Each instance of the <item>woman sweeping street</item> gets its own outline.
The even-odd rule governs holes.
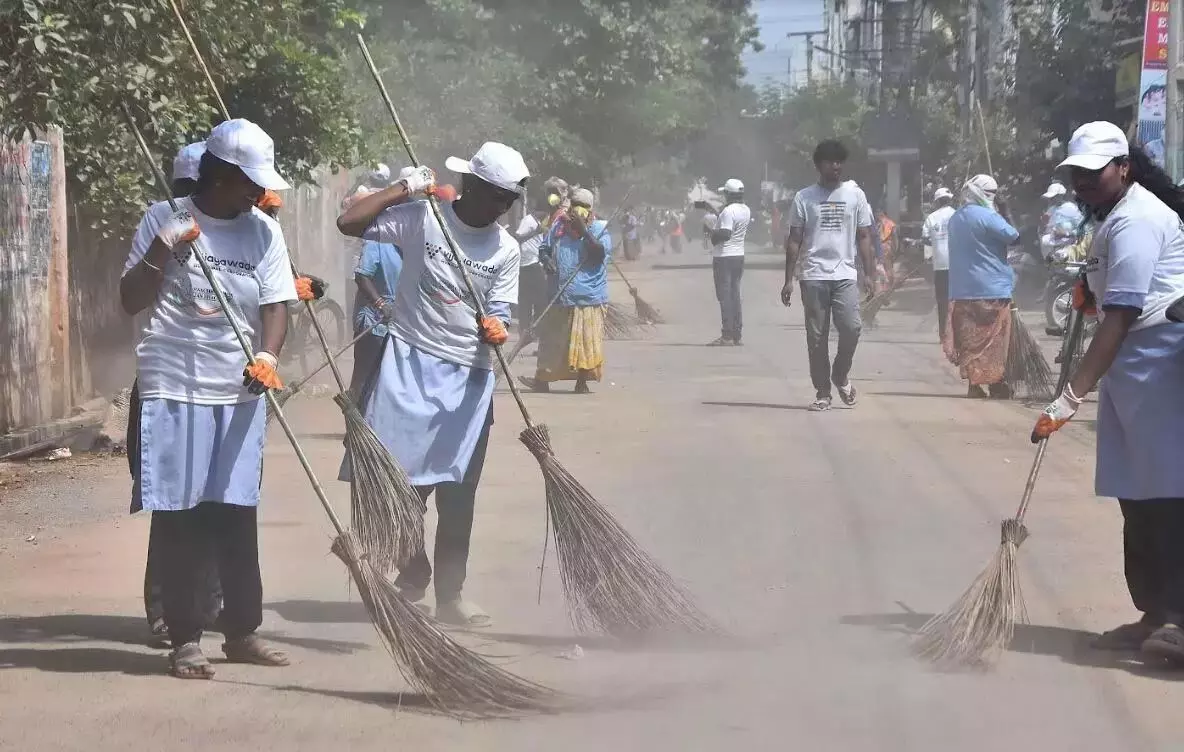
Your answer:
[[[965,184],[962,191],[962,205],[948,221],[950,321],[943,346],[947,356],[968,383],[968,397],[1010,398],[1011,390],[1003,381],[1011,333],[1011,300],[1014,284],[1014,274],[1007,260],[1007,248],[1018,241],[1019,233],[996,210],[997,183],[989,175],[976,175]]]
[[[555,223],[548,235],[541,252],[544,259],[552,259],[561,284],[574,274],[574,278],[540,326],[539,350],[535,377],[520,377],[522,384],[535,391],[548,392],[552,382],[575,380],[575,393],[589,393],[588,381],[601,381],[604,362],[605,307],[608,302],[607,269],[613,244],[605,221],[592,215],[594,199],[591,190],[579,188],[571,191],[571,208],[563,218]]]
[[[243,119],[221,123],[207,139],[194,195],[179,200],[181,209],[174,213],[166,202],[153,205],[140,224],[120,283],[122,308],[131,315],[147,310],[150,316],[137,352],[138,411],[134,417],[133,508],[151,511],[161,573],[164,618],[172,648],[170,663],[174,677],[208,679],[215,673],[199,647],[209,598],[208,573],[216,567],[225,602],[219,620],[225,639],[222,649],[229,661],[274,666],[287,665],[288,659],[255,634],[262,621],[262,587],[258,556],[256,511],[259,501],[266,414],[262,391],[282,386],[275,368],[286,335],[287,303],[298,298],[280,225],[255,207],[265,189],[278,190],[289,187],[274,169],[274,142],[257,125]],[[229,323],[192,254],[190,243],[199,237],[206,257],[256,353],[256,363],[244,369],[245,359]]]
[[[1118,498],[1123,518],[1124,566],[1128,589],[1141,619],[1103,633],[1093,644],[1100,649],[1136,651],[1184,667],[1184,461],[1184,324],[1171,322],[1165,313],[1184,293],[1184,193],[1139,147],[1129,147],[1123,130],[1109,122],[1093,122],[1082,126],[1073,134],[1063,166],[1069,168],[1075,191],[1098,223],[1089,255],[1087,284],[1101,321],[1086,352],[1062,394],[1041,415],[1032,434],[1033,442],[1048,437],[1072,418],[1085,396],[1099,384],[1095,490],[1098,496]]]
[[[485,143],[470,161],[450,157],[446,167],[462,175],[461,198],[440,204],[442,213],[489,315],[479,321],[475,302],[469,298],[442,231],[425,200],[405,200],[435,191],[435,175],[424,166],[390,187],[357,200],[337,219],[342,234],[396,245],[403,250],[403,267],[397,283],[392,321],[375,377],[361,402],[368,423],[399,462],[424,499],[435,492],[438,519],[434,555],[436,616],[439,621],[466,627],[487,627],[492,620],[479,606],[463,597],[476,496],[492,422],[493,345],[505,343],[511,306],[519,299],[520,244],[496,222],[522,196],[529,174],[520,153],[501,143]],[[426,551],[421,551],[401,568],[395,583],[410,601],[422,601],[434,573]],[[341,480],[350,480],[348,455],[343,462]]]

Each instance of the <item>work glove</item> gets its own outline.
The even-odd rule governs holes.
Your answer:
[[[171,250],[176,261],[180,264],[185,264],[188,260],[191,253],[190,245],[202,234],[191,212],[182,209],[174,212],[158,231],[157,236],[165,246]]]
[[[499,346],[504,344],[508,338],[508,334],[505,325],[498,317],[487,316],[478,320],[479,336],[482,342],[491,345]]]
[[[409,175],[401,180],[410,195],[429,194],[435,190],[436,186],[435,182],[436,177],[434,172],[430,167],[422,166],[417,168]]]
[[[320,278],[310,275],[298,275],[295,280],[295,284],[299,301],[309,301],[318,300],[324,297],[328,285]]]
[[[1083,314],[1096,317],[1097,315],[1096,298],[1088,287],[1087,282],[1083,279],[1079,279],[1074,285],[1072,292],[1072,307]]]
[[[258,395],[270,389],[277,390],[282,389],[283,385],[277,373],[278,360],[273,354],[263,351],[255,354],[253,363],[249,364],[244,370],[244,377],[243,384],[250,393]]]
[[[454,186],[450,184],[442,184],[436,187],[432,193],[439,201],[449,203],[456,200],[458,196],[458,192]]]
[[[272,190],[268,189],[261,195],[256,204],[257,208],[272,215],[282,207],[283,203],[282,199],[278,193]]]
[[[1058,430],[1074,416],[1082,403],[1082,399],[1078,398],[1073,391],[1071,385],[1066,385],[1065,389],[1060,396],[1046,407],[1039,417],[1030,437],[1033,444],[1049,437]]]
[[[391,298],[381,298],[374,304],[381,315],[384,322],[389,324],[393,322],[395,317],[395,311],[394,300]]]

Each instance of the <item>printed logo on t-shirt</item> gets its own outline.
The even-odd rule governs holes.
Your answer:
[[[825,201],[818,204],[818,231],[838,232],[843,230],[847,204],[841,201]]]
[[[181,306],[191,305],[198,315],[205,317],[222,316],[222,310],[213,291],[205,281],[204,273],[199,268],[196,260],[189,259],[185,269],[176,276],[172,286],[173,300]],[[257,266],[241,259],[226,259],[207,254],[205,260],[213,272],[227,272],[243,278],[254,276]],[[223,292],[229,302],[233,305],[235,301],[232,291],[223,284]],[[194,285],[195,275],[200,284]]]
[[[427,257],[432,260],[440,260],[454,269],[459,269],[451,251],[429,241],[425,244]],[[478,275],[491,280],[497,272],[497,267],[487,264],[477,263],[467,257],[463,259],[465,266]]]

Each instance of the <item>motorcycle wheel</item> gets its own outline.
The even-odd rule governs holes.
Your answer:
[[[1072,309],[1072,285],[1058,284],[1050,289],[1045,295],[1045,306],[1046,324],[1051,329],[1064,329],[1069,319],[1069,313]]]

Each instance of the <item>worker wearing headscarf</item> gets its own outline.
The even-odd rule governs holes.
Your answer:
[[[554,264],[560,286],[573,278],[562,292],[556,305],[540,325],[538,364],[535,376],[519,379],[523,384],[536,391],[548,391],[551,382],[575,380],[575,393],[589,393],[588,382],[601,380],[604,361],[605,307],[608,303],[607,270],[613,244],[605,221],[594,215],[594,194],[584,187],[571,191],[569,210],[554,223],[544,242],[540,253],[545,262]]]
[[[1007,248],[1017,242],[1020,234],[996,210],[998,185],[990,175],[980,174],[968,180],[961,190],[962,206],[949,218],[948,235],[950,258],[949,280],[950,322],[943,345],[948,358],[959,368],[961,377],[968,381],[968,397],[1010,397],[1010,389],[1004,382],[1006,360],[1011,334],[1011,301],[1014,285],[1014,274],[1007,260]]]

